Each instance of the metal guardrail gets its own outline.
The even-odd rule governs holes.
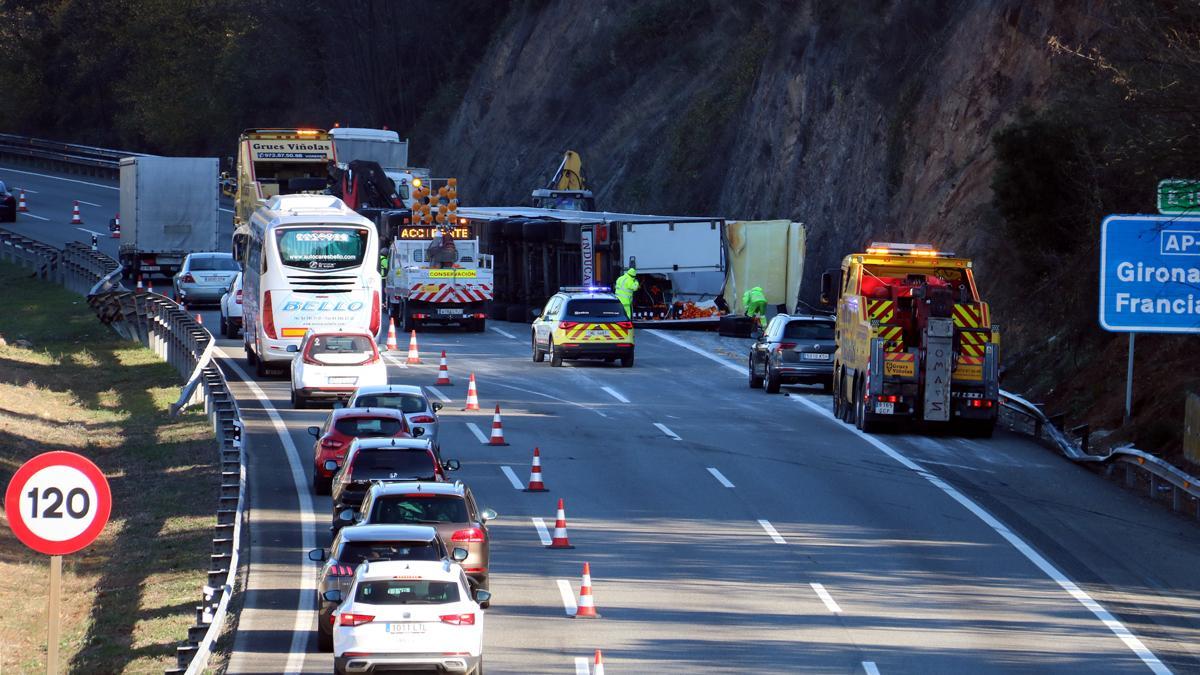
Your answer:
[[[144,154],[125,151],[8,134],[0,134],[0,155],[15,157],[30,162],[85,171],[90,173],[114,176],[119,172],[119,161],[122,157],[137,156],[145,156]]]
[[[1147,487],[1149,498],[1158,502],[1169,492],[1172,510],[1185,511],[1200,519],[1200,480],[1159,458],[1130,446],[1116,447],[1104,455],[1088,453],[1088,431],[1086,427],[1080,427],[1082,443],[1077,443],[1057,420],[1046,415],[1039,406],[1011,392],[1001,391],[1001,404],[1003,408],[1033,422],[1032,436],[1047,440],[1069,459],[1081,463],[1107,464],[1106,473],[1111,475],[1114,467],[1121,466],[1124,472],[1124,484],[1129,488]]]
[[[213,359],[216,339],[171,299],[150,292],[126,290],[121,283],[123,269],[114,259],[73,241],[62,250],[0,229],[0,260],[6,259],[34,270],[37,277],[58,283],[85,296],[100,320],[126,339],[143,343],[188,379],[177,402],[171,405],[171,415],[176,415],[187,406],[202,403],[213,425],[221,457],[221,484],[209,568],[200,604],[195,607],[196,621],[188,630],[187,640],[177,648],[176,666],[167,673],[202,673],[207,666],[212,648],[223,629],[238,570],[246,484],[241,413],[223,374]]]

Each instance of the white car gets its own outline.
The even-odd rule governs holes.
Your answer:
[[[237,338],[240,333],[243,321],[242,278],[242,273],[238,272],[234,279],[230,282],[220,300],[220,334],[227,338]]]
[[[348,399],[359,386],[378,386],[387,384],[387,367],[381,356],[373,336],[365,332],[317,331],[307,330],[299,346],[289,345],[287,349],[295,354],[291,363],[291,400],[293,408],[303,408],[311,399]]]
[[[328,590],[323,596],[324,601],[339,604],[333,615],[334,672],[341,674],[424,668],[450,673],[483,674],[483,633],[484,613],[479,603],[490,601],[491,593],[480,588],[472,592],[461,565],[447,561],[368,561],[359,564],[353,584],[345,596],[338,590]]]
[[[430,440],[436,451],[440,446],[439,441],[437,412],[443,407],[440,402],[431,402],[422,387],[411,385],[386,385],[384,386],[360,386],[352,396],[346,407],[380,407],[400,410],[405,416],[407,422],[415,437]],[[421,429],[420,434],[415,433],[417,429]]]

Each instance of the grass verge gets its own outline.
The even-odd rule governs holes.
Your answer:
[[[114,495],[111,521],[93,546],[64,558],[61,659],[72,673],[160,672],[174,664],[175,648],[186,635],[207,570],[218,483],[212,432],[203,411],[190,411],[172,420],[167,406],[179,396],[180,376],[141,345],[124,341],[98,322],[83,298],[54,285],[31,279],[25,269],[0,264],[0,288],[5,289],[0,334],[7,344],[0,345],[0,486],[5,486],[23,461],[49,450],[73,450],[90,458],[106,473]],[[0,613],[0,672],[44,672],[48,559],[26,548],[11,534],[4,512],[0,515],[0,605],[14,610]]]

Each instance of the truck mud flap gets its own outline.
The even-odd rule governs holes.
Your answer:
[[[926,353],[924,363],[924,402],[923,419],[927,421],[949,421],[952,369],[955,355],[953,349],[953,320],[949,318],[929,318],[926,330]]]

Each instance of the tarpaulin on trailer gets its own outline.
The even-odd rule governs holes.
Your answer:
[[[742,296],[745,291],[756,286],[761,287],[770,305],[785,304],[790,311],[794,311],[802,276],[806,238],[804,224],[785,220],[764,221],[729,221],[725,224],[729,263],[724,299],[734,313],[743,313]]]

